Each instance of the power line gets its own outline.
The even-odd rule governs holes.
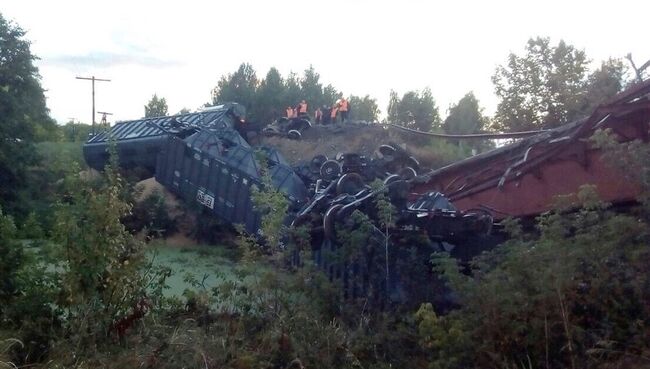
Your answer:
[[[95,81],[98,81],[109,82],[112,80],[106,79],[95,78],[94,76],[90,77],[81,77],[77,76],[76,79],[84,80],[88,80],[92,81],[92,133],[94,136],[95,132]]]
[[[526,137],[535,135],[548,131],[544,130],[529,131],[506,133],[489,133],[467,134],[445,134],[429,132],[420,131],[408,128],[398,125],[389,123],[388,126],[411,133],[434,137],[442,138],[465,139],[496,139],[515,138]]]

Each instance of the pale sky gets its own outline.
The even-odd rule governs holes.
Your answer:
[[[144,115],[144,105],[155,92],[168,100],[170,114],[184,107],[195,109],[210,100],[210,92],[222,75],[234,72],[241,62],[251,63],[261,79],[273,65],[285,76],[291,71],[300,73],[311,64],[321,76],[323,85],[330,83],[346,94],[369,95],[378,99],[381,111],[385,114],[390,88],[402,93],[408,90],[430,87],[444,118],[447,108],[469,91],[473,90],[488,114],[493,113],[497,102],[490,79],[497,65],[505,63],[509,52],[523,53],[527,38],[548,35],[554,44],[561,39],[585,51],[595,64],[609,57],[622,57],[631,51],[638,66],[650,58],[647,18],[650,13],[650,0],[586,1],[556,0],[534,1],[425,1],[405,0],[388,2],[359,0],[303,1],[280,0],[182,1],[64,1],[3,0],[0,9],[4,17],[19,24],[32,42],[32,52],[42,59],[37,61],[52,117],[62,123],[73,117],[86,123],[91,120],[91,87],[89,81],[76,80],[75,76],[96,76],[113,82],[96,82],[96,110],[114,112],[111,121],[140,118]]]

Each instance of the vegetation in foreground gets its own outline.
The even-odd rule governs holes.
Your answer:
[[[184,293],[165,293],[172,271],[165,263],[152,263],[145,250],[151,247],[134,237],[121,222],[131,207],[126,201],[130,187],[110,166],[101,179],[83,180],[74,172],[56,187],[62,200],[55,204],[55,222],[43,224],[34,219],[19,226],[5,213],[0,219],[0,365],[55,367],[144,367],[285,368],[290,367],[347,368],[359,367],[482,368],[600,368],[642,366],[649,363],[650,280],[648,276],[650,232],[648,202],[627,213],[614,212],[594,198],[589,186],[573,199],[582,206],[578,212],[562,207],[539,218],[537,233],[524,233],[516,223],[509,224],[512,239],[500,248],[474,259],[471,265],[459,265],[444,255],[433,255],[432,265],[441,278],[456,291],[457,307],[445,314],[427,302],[416,308],[399,307],[379,309],[364,299],[344,300],[340,288],[308,264],[296,271],[283,262],[286,251],[258,244],[252,237],[240,238],[241,259],[206,277],[206,273],[183,273]],[[611,154],[609,160],[623,162],[633,176],[648,187],[647,147],[636,143],[616,144],[604,133],[594,139]],[[263,227],[267,234],[280,234],[282,227],[276,215],[285,204],[279,195],[261,190],[255,197],[267,214]],[[353,241],[363,235],[353,232],[346,239]]]

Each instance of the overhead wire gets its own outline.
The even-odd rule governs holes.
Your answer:
[[[464,134],[447,134],[421,131],[390,123],[386,126],[411,133],[432,137],[457,139],[496,139],[519,138],[532,136],[549,131],[546,130],[541,130],[527,131],[504,133],[486,133]]]

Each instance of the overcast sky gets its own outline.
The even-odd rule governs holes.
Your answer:
[[[211,90],[223,74],[234,72],[241,62],[250,62],[262,78],[273,65],[285,76],[291,71],[300,73],[311,64],[320,73],[323,84],[331,83],[346,94],[370,95],[378,99],[381,110],[385,112],[390,88],[402,93],[408,90],[430,87],[443,115],[449,105],[473,90],[488,114],[493,112],[497,102],[490,79],[497,65],[504,63],[509,52],[522,53],[528,37],[549,36],[555,44],[560,38],[586,51],[595,64],[609,57],[622,57],[630,51],[639,65],[650,58],[650,44],[647,18],[650,13],[650,0],[573,1],[569,0],[520,1],[363,1],[359,0],[303,1],[230,0],[226,1],[63,1],[4,0],[0,12],[27,31],[27,38],[32,41],[32,52],[41,58],[37,63],[53,117],[62,123],[72,117],[89,123],[91,115],[90,81],[75,80],[75,76],[93,76],[111,79],[108,83],[96,82],[96,110],[114,112],[113,120],[135,119],[144,115],[143,106],[155,92],[168,100],[170,114],[184,107],[194,109],[209,101]]]

